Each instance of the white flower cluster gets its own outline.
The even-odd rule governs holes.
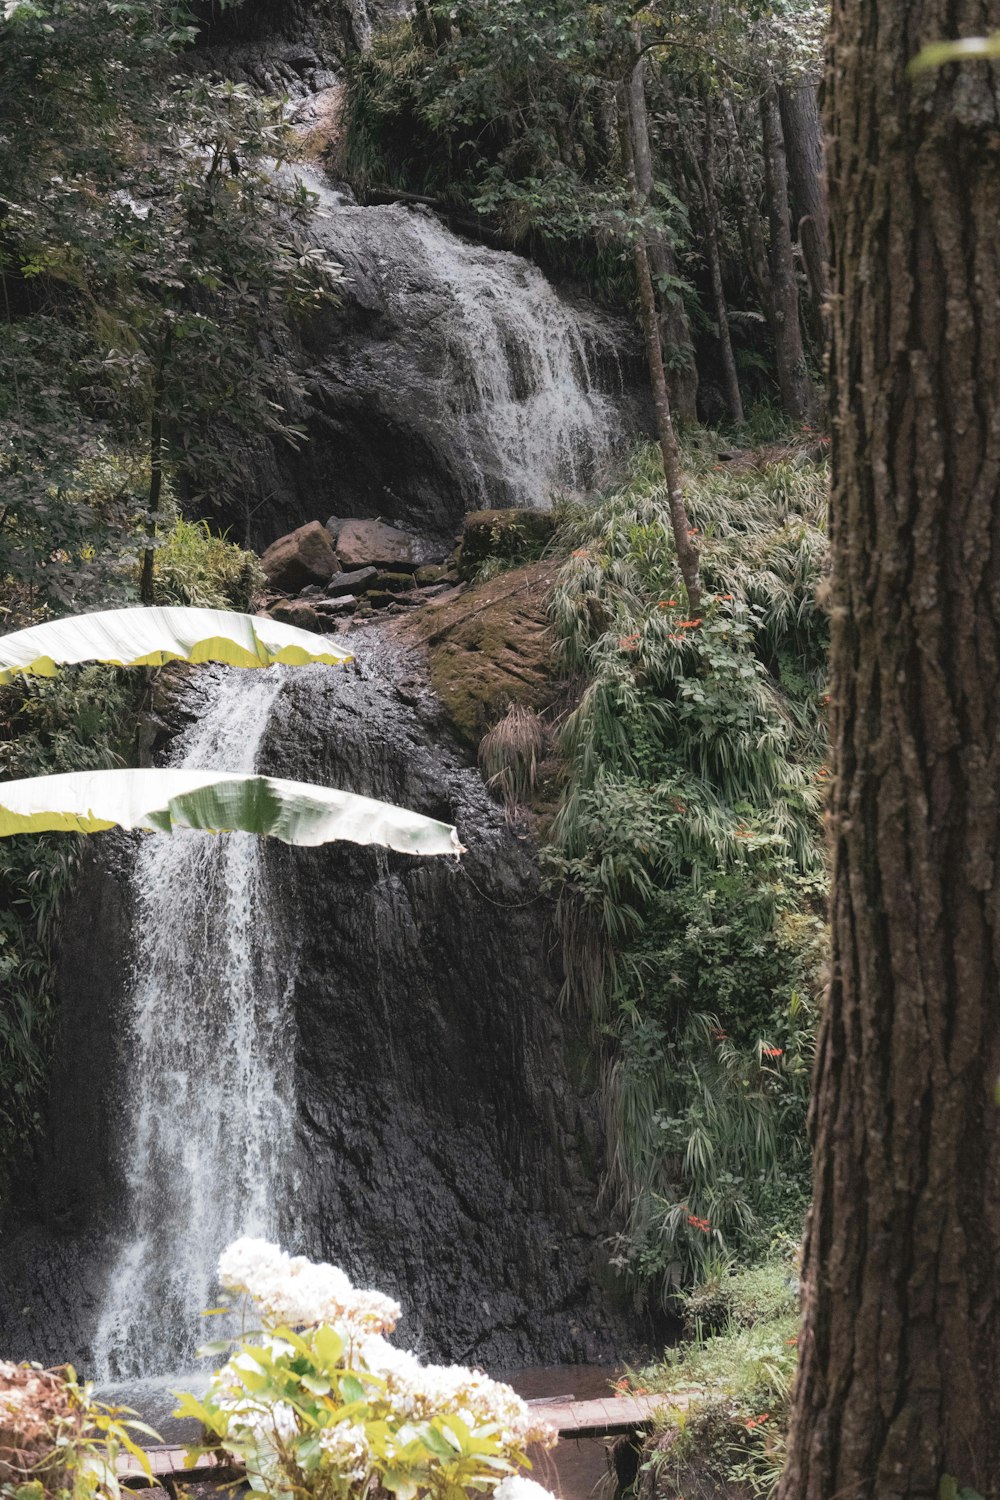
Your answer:
[[[342,1270],[326,1263],[314,1263],[302,1256],[292,1257],[267,1241],[245,1237],[233,1242],[221,1255],[218,1270],[221,1284],[230,1291],[248,1294],[258,1303],[265,1321],[273,1326],[312,1327],[325,1323],[335,1325],[349,1338],[392,1331],[401,1315],[398,1303],[378,1292],[356,1289]]]
[[[413,1439],[413,1424],[454,1415],[479,1434],[488,1434],[511,1459],[529,1444],[551,1445],[557,1439],[554,1429],[539,1419],[511,1387],[464,1366],[423,1365],[416,1356],[389,1343],[382,1335],[392,1331],[401,1313],[397,1303],[377,1292],[357,1290],[339,1268],[290,1256],[263,1240],[242,1238],[226,1249],[219,1262],[219,1280],[231,1291],[250,1295],[260,1308],[265,1327],[335,1328],[345,1340],[343,1367],[362,1379],[369,1374],[370,1401],[391,1448],[396,1433],[406,1446]],[[285,1401],[268,1402],[255,1393],[260,1369],[250,1350],[240,1350],[214,1378],[212,1394],[218,1409],[229,1414],[229,1433],[236,1436],[240,1429],[255,1442],[257,1467],[262,1475],[274,1468],[280,1457],[278,1445],[295,1438],[300,1428],[294,1408]],[[349,1483],[361,1485],[385,1460],[387,1449],[377,1462],[363,1423],[343,1421],[322,1430],[318,1440],[327,1465]],[[486,1472],[477,1488],[490,1489],[495,1500],[553,1500],[541,1486],[515,1476],[498,1481]],[[271,1334],[262,1342],[279,1359],[294,1353],[290,1345]]]
[[[550,1492],[536,1482],[518,1475],[510,1475],[502,1480],[493,1491],[494,1500],[555,1500]]]
[[[496,1430],[498,1441],[505,1446],[521,1446],[529,1443],[552,1444],[557,1436],[550,1425],[538,1420],[527,1404],[510,1386],[463,1366],[422,1365],[411,1352],[396,1348],[381,1337],[371,1336],[361,1343],[359,1353],[366,1368],[386,1381],[386,1397],[395,1414],[406,1420],[425,1420],[434,1416],[456,1414],[471,1428],[489,1427]]]
[[[359,1424],[342,1423],[323,1430],[319,1437],[319,1446],[330,1462],[345,1478],[359,1482],[365,1479],[371,1464],[371,1456],[365,1428]]]

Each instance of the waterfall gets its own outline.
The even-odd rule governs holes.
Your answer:
[[[427,210],[401,206],[359,206],[315,170],[298,166],[295,174],[319,200],[314,233],[331,257],[345,266],[348,277],[346,297],[375,314],[395,346],[395,353],[330,346],[323,355],[329,395],[338,410],[346,390],[384,405],[387,419],[410,425],[415,436],[445,457],[466,509],[503,504],[549,506],[554,491],[586,487],[621,435],[617,400],[622,382],[617,348],[622,329],[593,307],[578,305],[559,293],[536,266],[523,257],[460,238]],[[599,387],[597,369],[614,370],[615,397]]]
[[[189,1363],[204,1335],[200,1315],[213,1301],[214,1268],[220,1249],[240,1232],[276,1236],[280,1228],[275,1189],[291,1157],[294,1083],[285,974],[281,974],[263,880],[263,841],[249,834],[213,835],[184,829],[168,837],[144,836],[133,869],[136,904],[135,966],[124,1024],[130,1033],[127,1113],[122,1135],[125,1193],[122,1214],[126,1236],[108,1277],[94,1345],[94,1373],[103,1380],[150,1374]],[[172,765],[252,771],[282,683],[281,668],[264,671],[206,670],[198,677],[208,699],[201,717],[175,742]]]

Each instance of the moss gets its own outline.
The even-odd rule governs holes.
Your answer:
[[[553,705],[561,689],[546,617],[546,598],[557,574],[557,560],[516,568],[484,584],[475,585],[434,602],[397,627],[401,634],[426,648],[431,683],[458,738],[471,749],[477,747],[484,734],[515,704],[541,713]]]
[[[552,539],[557,526],[555,513],[548,511],[515,508],[486,510],[472,513],[466,517],[461,552],[461,570],[464,577],[473,579],[487,563],[522,563],[538,558]]]

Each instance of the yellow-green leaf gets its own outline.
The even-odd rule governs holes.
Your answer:
[[[243,668],[267,667],[275,663],[340,665],[353,658],[327,638],[262,617],[221,610],[176,606],[108,610],[62,618],[0,637],[0,685],[19,675],[53,677],[61,666],[95,661],[124,667],[160,666],[173,661],[201,662],[216,661]]]
[[[292,845],[314,846],[336,840],[379,845],[416,856],[463,853],[455,828],[411,811],[343,791],[276,778],[228,772],[173,769],[125,769],[71,773],[0,783],[0,836],[51,831],[92,833],[114,827],[172,832],[176,827],[204,829],[214,832],[238,830],[272,836]]]

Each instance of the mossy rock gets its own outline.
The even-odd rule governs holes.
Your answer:
[[[397,627],[406,638],[426,647],[431,685],[440,700],[457,735],[471,748],[477,747],[484,733],[506,714],[512,702],[540,712],[553,705],[561,690],[546,613],[546,603],[561,562],[554,559],[507,571],[495,579],[432,600],[410,619]]]
[[[551,511],[512,508],[475,511],[466,517],[461,548],[461,571],[464,577],[471,578],[488,558],[514,562],[538,558],[555,533],[557,522]]]
[[[417,585],[414,573],[386,571],[379,573],[375,581],[375,589],[397,594],[412,591]]]

